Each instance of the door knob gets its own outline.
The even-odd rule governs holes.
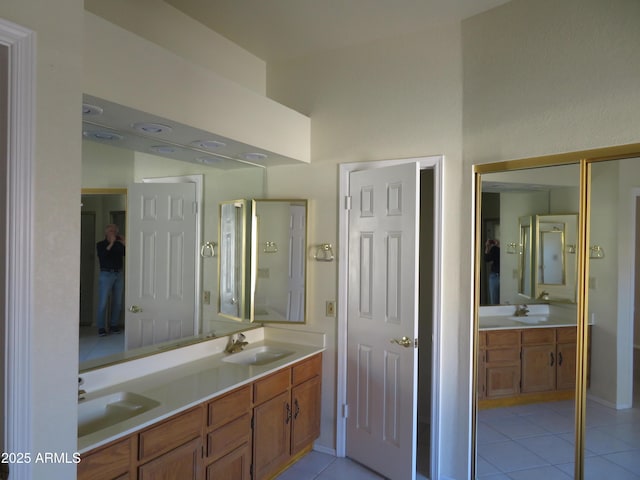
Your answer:
[[[133,313],[140,313],[143,311],[141,307],[136,305],[132,305],[129,309],[130,312]]]
[[[391,343],[395,343],[406,348],[409,348],[413,346],[413,341],[409,338],[405,336],[401,337],[403,338],[397,339],[393,339],[392,338]]]

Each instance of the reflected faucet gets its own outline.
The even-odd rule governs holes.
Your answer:
[[[527,315],[529,311],[528,306],[524,304],[522,305],[517,305],[515,310],[514,315],[518,317],[522,317],[527,316]]]
[[[229,336],[229,341],[225,349],[225,353],[236,353],[242,350],[248,343],[245,339],[245,334],[240,333],[235,336],[235,340],[233,335]]]

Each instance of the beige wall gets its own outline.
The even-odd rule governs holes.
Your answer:
[[[471,217],[459,214],[467,208],[460,203],[461,169],[461,65],[460,34],[459,25],[443,25],[429,31],[317,55],[294,62],[268,66],[268,93],[272,98],[312,117],[312,165],[271,168],[268,173],[269,196],[302,196],[310,199],[309,244],[337,243],[338,187],[338,163],[444,154],[444,207],[445,211],[444,252],[445,261],[442,336],[446,351],[442,366],[447,372],[442,400],[443,433],[448,445],[465,446],[468,438],[467,417],[460,414],[468,403],[469,295],[459,296],[461,275],[468,275],[469,255],[460,232]],[[329,448],[335,447],[336,397],[335,391],[336,319],[324,316],[325,301],[337,298],[337,263],[311,262],[309,266],[309,322],[306,328],[327,333],[328,349],[324,362],[322,431],[319,443]],[[443,455],[448,459],[446,473],[457,479],[466,477],[466,462],[460,462],[458,448],[443,448]]]
[[[49,0],[4,0],[0,6],[0,17],[37,32],[37,76],[35,109],[36,127],[33,197],[34,215],[33,244],[33,300],[31,342],[31,402],[23,407],[30,409],[32,417],[32,455],[47,452],[74,452],[76,448],[76,417],[78,346],[78,313],[81,150],[80,139],[81,120],[79,112],[81,101],[83,22],[83,0],[59,0],[53,9]],[[74,478],[76,465],[33,463],[33,478],[60,480]]]
[[[129,0],[85,0],[84,5],[86,10],[139,35],[190,62],[216,72],[230,80],[251,89],[264,96],[266,88],[266,66],[265,62],[198,22],[189,17],[162,0],[137,0],[133,2]]]

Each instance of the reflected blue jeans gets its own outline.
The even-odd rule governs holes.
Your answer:
[[[499,273],[493,272],[489,274],[489,303],[497,306],[500,302],[500,277]]]
[[[111,295],[111,311],[110,326],[114,327],[118,326],[122,305],[122,299],[124,283],[123,272],[114,272],[100,271],[98,285],[99,301],[98,299],[97,321],[98,329],[105,329],[105,318],[109,297]]]

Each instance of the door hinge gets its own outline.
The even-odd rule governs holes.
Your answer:
[[[419,342],[417,336],[414,340],[414,348],[416,348],[416,350],[419,346]]]
[[[352,198],[351,196],[345,196],[345,200],[344,207],[345,210],[351,210]]]
[[[343,407],[343,418],[348,418],[349,414],[349,408],[348,404],[344,404]]]
[[[254,416],[252,416],[251,419],[250,426],[251,424],[251,428],[253,431],[254,427]]]
[[[254,470],[254,466],[252,463],[249,468],[249,472],[252,479],[253,477]]]

